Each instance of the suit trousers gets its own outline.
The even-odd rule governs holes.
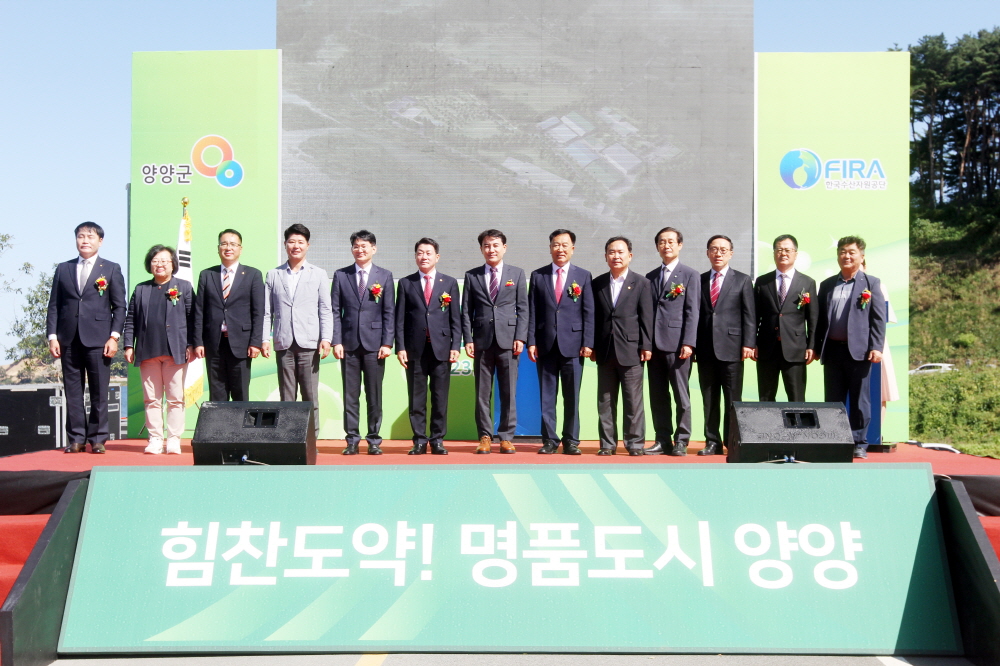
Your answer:
[[[251,376],[251,365],[252,359],[248,357],[240,358],[233,354],[228,337],[222,336],[217,350],[212,350],[206,346],[206,363],[208,374],[211,401],[249,401],[249,387]]]
[[[542,436],[545,443],[559,443],[560,438],[557,434],[556,419],[558,390],[561,382],[563,402],[563,416],[562,443],[579,444],[579,401],[584,359],[580,356],[564,357],[557,349],[553,348],[550,352],[538,357],[537,368],[539,383],[542,423]]]
[[[732,402],[742,400],[743,379],[744,370],[743,361],[727,362],[716,359],[713,354],[698,354],[699,381],[703,402],[706,444],[728,445],[732,420]],[[720,397],[724,402],[724,418],[723,410],[720,406]],[[720,419],[724,429],[720,434]]]
[[[824,367],[825,400],[829,402],[842,402],[848,407],[849,421],[855,445],[867,449],[867,432],[871,417],[870,375],[872,363],[868,360],[858,361],[853,359],[846,343],[827,340]]]
[[[320,425],[318,414],[318,394],[319,350],[300,347],[297,343],[293,342],[289,349],[275,351],[278,374],[279,396],[282,401],[295,401],[300,391],[302,400],[312,402],[315,429],[318,433]]]
[[[652,416],[655,433],[655,441],[668,448],[672,443],[688,445],[692,430],[691,404],[689,386],[691,367],[691,358],[681,359],[678,353],[654,350],[650,361],[646,363],[647,368]],[[673,394],[673,403],[676,408],[676,428],[672,421],[671,390]]]
[[[66,401],[66,427],[68,444],[105,443],[109,436],[107,395],[109,386],[111,359],[103,356],[103,347],[85,347],[76,335],[70,344],[61,344],[61,363]],[[88,418],[84,401],[84,389],[89,384],[91,410]]]
[[[162,398],[166,396],[166,413],[167,437],[179,439],[183,433],[185,425],[185,402],[184,387],[187,364],[176,364],[172,357],[164,355],[143,361],[139,366],[144,398],[146,427],[151,441],[164,439]]]
[[[805,361],[795,362],[787,361],[779,350],[776,357],[772,359],[759,359],[757,363],[757,376],[759,400],[763,402],[772,402],[776,401],[779,377],[780,375],[788,402],[804,402],[805,398],[807,373]]]
[[[370,352],[359,346],[354,351],[345,350],[341,365],[343,382],[344,418],[345,439],[348,445],[357,444],[360,440],[360,395],[363,381],[367,408],[367,433],[365,438],[369,445],[377,445],[381,443],[380,429],[382,417],[382,387],[385,368],[385,359],[378,359],[378,351]]]
[[[619,390],[623,400],[623,430],[624,442],[627,449],[642,449],[645,444],[645,421],[644,404],[643,365],[622,366],[612,352],[611,356],[603,363],[597,363],[597,403],[599,423],[600,448],[615,451],[618,442],[617,411]]]
[[[476,422],[479,437],[492,437],[494,430],[494,422],[491,407],[491,400],[493,393],[493,379],[495,375],[499,386],[500,418],[497,433],[502,441],[512,441],[515,433],[517,419],[516,414],[516,390],[519,357],[514,355],[512,349],[503,349],[494,341],[487,349],[475,348],[474,369],[476,392]]]
[[[409,402],[409,417],[415,445],[422,445],[428,442],[442,444],[447,431],[447,417],[451,370],[450,361],[439,361],[428,342],[419,358],[410,357],[406,368]],[[428,382],[430,387],[431,412],[429,437],[427,431],[427,414]]]

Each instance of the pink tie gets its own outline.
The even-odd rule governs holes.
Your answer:
[[[713,279],[710,292],[711,301],[713,309],[715,307],[719,296],[720,291],[720,287],[719,282],[720,273],[716,272],[713,276]]]
[[[424,275],[425,282],[424,295],[425,305],[429,306],[431,298],[432,290],[431,275]]]
[[[557,279],[555,287],[555,299],[558,305],[560,303],[563,294],[564,286],[564,281],[563,277],[565,270],[564,268],[559,268],[557,271]]]

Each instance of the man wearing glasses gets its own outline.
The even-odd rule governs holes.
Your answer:
[[[763,402],[775,402],[780,374],[788,401],[804,403],[807,377],[806,366],[814,360],[815,336],[819,310],[814,301],[817,296],[815,280],[793,268],[797,257],[797,241],[794,236],[786,234],[777,237],[773,243],[775,270],[759,277],[754,288],[755,303],[758,320],[756,358],[759,400]]]
[[[752,358],[756,340],[757,321],[750,277],[728,266],[733,254],[733,243],[727,236],[715,235],[710,238],[707,245],[707,256],[713,268],[701,275],[701,300],[696,351],[704,409],[706,446],[698,455],[721,455],[729,437],[733,402],[742,400],[743,374],[743,360]],[[724,398],[724,418],[721,417],[720,398]],[[724,428],[720,433],[720,419]]]
[[[249,401],[249,385],[251,377],[251,361],[261,354],[264,307],[264,287],[261,270],[239,263],[242,246],[242,235],[234,229],[226,229],[219,234],[218,253],[222,264],[201,271],[194,306],[194,340],[196,357],[206,359],[211,401]]]

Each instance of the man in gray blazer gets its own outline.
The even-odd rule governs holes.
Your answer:
[[[528,298],[524,270],[502,262],[506,247],[506,236],[499,230],[489,229],[479,234],[478,241],[486,263],[466,272],[462,300],[462,319],[466,353],[473,358],[476,393],[476,419],[479,441],[476,453],[490,454],[494,427],[491,406],[494,376],[498,379],[500,390],[500,421],[498,431],[501,440],[500,453],[515,454],[513,440],[516,424],[516,390],[519,356],[527,339],[528,319]]]
[[[691,360],[697,340],[700,300],[700,276],[696,270],[679,262],[679,255],[683,247],[683,234],[669,225],[658,232],[654,239],[662,264],[646,275],[651,284],[654,304],[653,343],[652,356],[647,364],[651,408],[655,433],[655,444],[644,451],[649,455],[667,454],[674,456],[684,456],[691,436],[691,405],[689,387]],[[676,410],[676,428],[672,421],[671,390]]]
[[[319,431],[318,404],[318,384],[319,362],[330,354],[334,327],[330,301],[329,278],[324,270],[305,261],[309,246],[310,232],[303,224],[293,224],[284,231],[287,262],[268,272],[265,281],[265,292],[262,355],[267,358],[271,355],[272,339],[277,361],[279,392],[282,401],[295,401],[297,392],[301,391],[302,400],[313,402],[315,429]]]
[[[369,455],[381,455],[382,385],[385,368],[385,358],[390,355],[394,339],[395,314],[393,277],[391,272],[372,263],[377,250],[375,234],[362,230],[351,234],[350,241],[355,263],[335,272],[331,289],[331,305],[335,318],[340,325],[335,327],[333,337],[333,354],[341,363],[343,384],[344,420],[346,446],[343,455],[354,455],[358,453],[361,385],[363,380],[367,406],[367,441]]]
[[[824,367],[825,400],[831,402],[844,402],[849,407],[849,420],[855,445],[854,458],[867,458],[867,431],[871,416],[870,379],[871,366],[881,362],[884,345],[887,308],[879,279],[863,271],[865,240],[856,236],[848,236],[838,240],[838,263],[842,272],[823,281],[819,288],[819,317],[816,338],[820,360]]]

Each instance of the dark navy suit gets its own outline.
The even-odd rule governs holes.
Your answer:
[[[780,302],[775,270],[759,277],[754,288],[756,312],[759,322],[757,337],[757,371],[759,400],[773,402],[776,398],[779,374],[782,378],[788,402],[804,402],[807,378],[805,356],[806,349],[815,349],[815,338],[819,312],[815,281],[810,277],[796,270],[787,289],[784,303]],[[806,295],[810,295],[810,303],[800,305],[800,300]]]
[[[562,383],[563,403],[563,420],[562,443],[579,445],[579,396],[584,358],[579,355],[582,347],[592,348],[594,344],[594,306],[590,272],[570,263],[564,276],[560,299],[557,304],[554,286],[554,267],[551,263],[532,272],[530,277],[528,345],[536,347],[542,419],[542,435],[544,443],[559,444],[556,426],[556,405],[560,379]],[[571,292],[574,286],[580,290],[580,295],[574,298]]]
[[[381,444],[380,428],[382,417],[382,387],[385,359],[377,359],[379,347],[393,345],[395,336],[395,299],[393,277],[389,271],[373,264],[369,266],[363,295],[359,295],[356,263],[334,272],[331,290],[331,307],[338,324],[334,326],[332,344],[344,346],[344,358],[341,362],[343,382],[344,417],[345,438],[348,446],[356,446],[360,439],[359,429],[361,384],[363,378],[367,407],[367,441],[370,446]],[[377,285],[383,289],[377,301],[371,290]]]
[[[95,254],[90,274],[81,293],[78,280],[78,257],[56,266],[49,298],[46,328],[47,336],[55,335],[61,349],[61,362],[66,402],[66,431],[69,445],[90,443],[103,444],[109,437],[107,402],[111,360],[103,355],[104,346],[113,332],[120,335],[123,331],[127,309],[125,283],[119,265]],[[84,404],[84,383],[90,384],[91,412],[88,420]],[[102,295],[96,286],[96,279],[105,277],[109,284]]]
[[[426,443],[441,444],[447,432],[447,414],[451,364],[450,352],[460,349],[462,334],[458,284],[456,279],[439,272],[434,275],[430,303],[424,299],[424,274],[419,271],[399,279],[395,310],[396,352],[406,351],[408,359],[406,371],[409,405],[409,416],[415,446],[422,446]],[[431,401],[430,433],[428,438],[426,412],[428,381],[430,385]],[[442,298],[447,293],[451,302],[446,304]]]
[[[819,288],[819,319],[817,327],[816,343],[820,360],[824,367],[825,401],[843,402],[849,407],[849,419],[855,445],[867,448],[866,435],[871,416],[870,381],[871,362],[867,359],[870,351],[883,352],[887,309],[879,279],[859,270],[855,275],[850,297],[845,305],[847,320],[847,339],[841,342],[830,338],[831,321],[834,316],[833,293],[841,276],[835,275],[823,281]],[[867,289],[872,296],[866,306],[862,308],[862,294]]]

